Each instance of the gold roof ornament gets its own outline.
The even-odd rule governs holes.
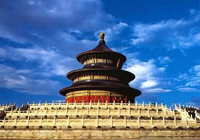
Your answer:
[[[104,40],[104,37],[105,35],[102,31],[100,34],[100,39],[103,40]]]

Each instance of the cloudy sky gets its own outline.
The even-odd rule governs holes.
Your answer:
[[[105,39],[108,46],[114,50],[122,53],[127,56],[127,61],[122,68],[136,74],[136,79],[130,83],[131,86],[142,91],[142,96],[135,98],[139,102],[155,102],[167,104],[168,106],[172,106],[176,103],[200,107],[200,0],[191,1],[187,0],[153,0],[149,1],[143,0],[127,0],[123,1],[119,0],[76,0],[50,0],[46,1],[38,0],[0,0],[0,104],[13,103],[21,104],[34,101],[39,102],[64,100],[64,96],[59,95],[59,90],[72,84],[65,76],[69,71],[83,67],[76,59],[76,55],[82,52],[94,48],[98,43],[98,34],[103,31],[106,34]]]

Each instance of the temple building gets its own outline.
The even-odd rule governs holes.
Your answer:
[[[72,103],[75,102],[79,103],[80,102],[98,102],[104,103],[106,102],[111,103],[113,102],[118,103],[122,102],[126,103],[129,101],[133,103],[135,98],[141,94],[141,91],[130,87],[128,83],[135,79],[135,75],[127,71],[121,70],[123,64],[126,60],[126,57],[122,54],[114,51],[109,48],[106,44],[104,37],[104,33],[101,33],[99,43],[95,48],[89,51],[81,53],[77,56],[77,60],[84,65],[82,69],[75,70],[68,73],[67,76],[73,83],[72,86],[61,89],[60,92],[61,95],[66,96],[66,102]]]
[[[76,57],[78,61],[83,64],[83,68],[69,72],[66,76],[74,83],[70,86],[60,90],[60,94],[66,97],[65,102],[39,103],[28,103],[20,107],[15,104],[4,105],[0,105],[0,139],[103,139],[101,140],[110,139],[148,139],[183,139],[183,138],[200,140],[200,109],[196,107],[179,105],[175,104],[174,108],[168,107],[162,103],[139,103],[134,99],[142,93],[138,90],[130,87],[128,83],[134,79],[135,75],[127,71],[121,70],[123,64],[126,60],[125,56],[112,50],[106,46],[103,33],[101,33],[99,43],[97,47],[87,52],[83,52]]]

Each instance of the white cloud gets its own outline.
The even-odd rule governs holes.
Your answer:
[[[156,68],[156,66],[154,64],[154,60],[152,59],[146,62],[143,62],[137,59],[136,59],[132,58],[134,59],[128,61],[127,64],[128,62],[128,66],[126,70],[130,71],[134,73],[138,76],[144,76],[144,74],[146,74],[145,76],[150,77],[148,76],[152,76],[154,72],[153,70],[157,69]]]
[[[170,57],[166,56],[162,56],[158,57],[158,60],[160,64],[166,64],[172,61]]]
[[[199,34],[200,28],[200,12],[198,11],[188,19],[184,18],[182,19],[172,20],[168,20],[155,23],[151,24],[147,24],[139,23],[135,24],[133,28],[133,35],[132,44],[137,46],[144,47],[165,47],[168,49],[185,49],[190,48],[196,46],[200,46],[200,32]]]
[[[105,12],[102,7],[102,2],[99,0],[92,1],[90,0],[83,0],[85,1],[78,0],[75,4],[73,0],[64,1],[66,0],[53,1],[51,0],[47,2],[45,1],[35,0],[33,1],[20,1],[17,3],[7,1],[1,2],[0,23],[0,37],[4,38],[8,38],[9,40],[23,44],[26,43],[30,44],[34,46],[41,46],[45,49],[54,48],[60,50],[60,54],[69,56],[74,58],[76,54],[90,49],[96,45],[96,41],[89,39],[97,31],[112,28],[116,33],[118,28],[119,29],[126,23],[120,23],[115,26],[115,21],[113,16]],[[90,36],[83,39],[82,36]],[[88,33],[90,35],[84,35]]]
[[[121,34],[121,33],[124,29],[128,27],[128,24],[121,22],[117,24],[115,24],[111,27],[104,30],[100,30],[95,33],[97,37],[98,35],[99,37],[99,33],[102,32],[106,33],[105,34],[105,39],[106,41],[110,41],[117,40],[116,36],[120,34]]]
[[[196,65],[194,66],[190,69],[188,74],[186,74],[188,79],[187,80],[186,86],[200,86],[200,65]]]
[[[58,89],[56,88],[60,87],[60,89],[62,85],[59,81],[49,80],[51,79],[42,78],[42,79],[34,77],[35,78],[31,78],[32,76],[32,70],[26,69],[16,69],[12,67],[5,65],[0,64],[0,87],[5,88],[12,89],[19,92],[23,92],[31,94],[50,94],[54,95],[58,94]]]
[[[141,83],[141,88],[148,88],[153,87],[158,85],[158,82],[156,81],[151,80],[147,80],[147,81]]]
[[[181,87],[177,89],[182,92],[199,92],[200,90],[195,89],[197,88],[185,87]]]
[[[3,57],[6,55],[6,51],[2,48],[0,48],[0,56]]]
[[[151,79],[153,79],[155,75],[163,72],[164,70],[162,67],[158,67],[153,63],[156,62],[152,59],[146,62],[141,61],[137,59],[131,58],[133,59],[128,59],[127,64],[127,66],[126,70],[131,72],[135,74],[136,76],[136,78],[134,82],[141,81],[141,80],[144,81]]]
[[[145,92],[156,93],[162,93],[171,92],[173,90],[169,89],[157,88],[153,88],[151,89],[146,89]]]
[[[35,67],[35,71],[37,68],[37,70],[39,69],[42,71],[50,72],[49,73],[50,76],[51,74],[64,76],[66,73],[78,66],[79,63],[74,59],[76,58],[65,57],[52,50],[45,50],[41,48],[35,48],[37,47],[31,48],[12,48],[10,47],[6,49],[1,49],[4,51],[6,55],[0,55],[3,59],[7,59],[11,60],[20,61],[24,60],[27,62],[36,62],[38,63],[38,67]]]
[[[101,1],[98,0],[94,1],[87,0],[76,3],[70,0],[69,1],[61,0],[58,2],[51,1],[47,2],[36,0],[35,1],[19,2],[18,4],[7,2],[1,3],[1,8],[3,12],[0,12],[0,37],[9,39],[12,43],[8,44],[18,43],[22,46],[0,46],[0,60],[7,61],[7,60],[12,61],[10,68],[12,68],[14,73],[13,76],[8,76],[11,72],[9,74],[3,70],[0,74],[2,77],[2,87],[13,89],[17,91],[34,93],[35,94],[46,94],[55,91],[55,86],[58,91],[61,84],[58,85],[59,82],[50,79],[59,76],[63,76],[68,72],[77,68],[78,67],[82,67],[80,63],[75,59],[77,54],[91,49],[97,45],[97,42],[93,35],[98,31],[103,30],[107,33],[106,37],[113,35],[117,36],[122,30],[128,26],[127,24],[121,22],[115,25],[113,16],[105,12],[102,8]],[[39,89],[37,90],[30,86],[34,85]],[[48,91],[47,82],[51,86]],[[14,62],[20,63],[20,65],[15,65]],[[21,70],[20,67],[23,62],[23,67]],[[10,7],[14,10],[9,11]],[[17,10],[16,6],[21,8]],[[28,72],[30,75],[26,76]],[[12,18],[6,18],[8,17],[14,17]]]
[[[154,93],[163,92],[169,92],[172,90],[168,89],[164,89],[163,87],[166,83],[161,75],[165,72],[165,67],[160,67],[156,66],[155,60],[151,59],[146,62],[138,60],[139,59],[133,58],[129,58],[127,62],[127,67],[125,70],[129,71],[135,74],[136,76],[135,80],[134,80],[129,84],[134,87],[140,87],[142,90],[142,92],[150,92]]]
[[[194,66],[190,69],[189,69],[187,73],[185,73],[181,74],[178,78],[174,79],[177,81],[185,83],[181,86],[178,86],[177,89],[182,92],[200,92],[200,87],[199,89],[200,83],[200,65],[196,65]]]

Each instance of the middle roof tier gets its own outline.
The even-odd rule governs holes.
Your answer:
[[[104,76],[109,76],[113,78],[120,79],[118,80],[126,83],[130,83],[129,82],[135,79],[135,75],[127,71],[114,68],[114,67],[107,69],[100,67],[87,67],[89,68],[85,68],[72,71],[67,74],[67,77],[72,81],[73,81],[78,78],[80,77],[89,76],[93,76],[97,75]]]

